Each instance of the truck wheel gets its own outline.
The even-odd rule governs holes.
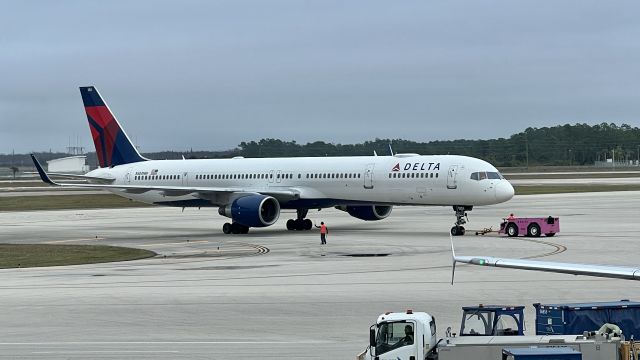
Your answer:
[[[552,237],[556,234],[554,233],[546,233],[545,236],[548,237]]]
[[[529,225],[527,231],[527,236],[532,237],[539,237],[540,235],[540,228],[538,224],[537,223],[533,223]]]
[[[518,228],[516,224],[514,223],[510,223],[507,225],[506,232],[509,237],[513,237],[518,236]]]

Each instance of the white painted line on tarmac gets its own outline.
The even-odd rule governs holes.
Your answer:
[[[103,240],[106,238],[100,237],[97,237],[93,238],[86,238],[76,239],[62,240],[50,241],[44,243],[46,244],[64,243],[71,242],[90,241],[94,241]]]
[[[45,346],[68,345],[211,345],[240,344],[253,345],[276,344],[314,344],[333,343],[333,341],[311,340],[304,340],[302,341],[111,341],[97,342],[99,341],[73,342],[0,342],[0,346]]]
[[[168,350],[166,351],[156,350],[158,351],[151,350],[147,351],[143,350],[105,350],[101,351],[79,350],[70,350],[68,351],[37,351],[31,352],[32,354],[45,355],[51,355],[74,354],[120,354],[143,353],[177,353],[181,353],[178,351],[172,351]]]
[[[179,245],[198,244],[204,243],[208,243],[210,241],[206,240],[202,240],[198,241],[187,241],[170,243],[166,243],[148,244],[141,244],[138,246],[160,246]]]

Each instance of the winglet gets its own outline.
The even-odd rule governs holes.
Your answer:
[[[36,158],[34,154],[30,154],[30,155],[39,174],[43,182],[47,183],[51,185],[60,185],[51,180],[39,162]]]
[[[451,248],[452,256],[452,268],[451,285],[455,284],[454,283],[454,280],[456,263],[455,248],[454,250],[453,238],[451,234],[450,235]]]
[[[388,144],[388,148],[389,150],[390,156],[394,156],[394,154],[392,148],[391,143]]]

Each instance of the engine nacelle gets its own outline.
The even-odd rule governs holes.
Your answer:
[[[244,196],[234,200],[231,204],[219,208],[219,214],[231,218],[236,222],[249,227],[264,227],[272,225],[278,220],[280,212],[280,206],[278,201],[274,197],[256,194]]]
[[[359,219],[369,221],[374,221],[381,220],[389,216],[392,210],[392,206],[385,206],[365,205],[360,206],[353,206],[339,207],[339,209],[348,212],[352,216]]]

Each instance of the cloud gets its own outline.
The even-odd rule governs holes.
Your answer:
[[[593,1],[526,2],[497,1],[405,2],[361,1],[256,1],[104,2],[64,1],[38,4],[12,2],[0,16],[0,67],[4,72],[0,88],[0,152],[64,149],[70,137],[80,136],[85,146],[92,145],[77,87],[92,84],[98,87],[127,131],[145,152],[169,149],[227,149],[245,141],[271,137],[303,142],[317,140],[347,143],[382,137],[419,140],[502,137],[529,127],[578,122],[617,122],[640,126],[639,86],[640,26],[634,17],[640,7],[636,2],[601,3]]]

